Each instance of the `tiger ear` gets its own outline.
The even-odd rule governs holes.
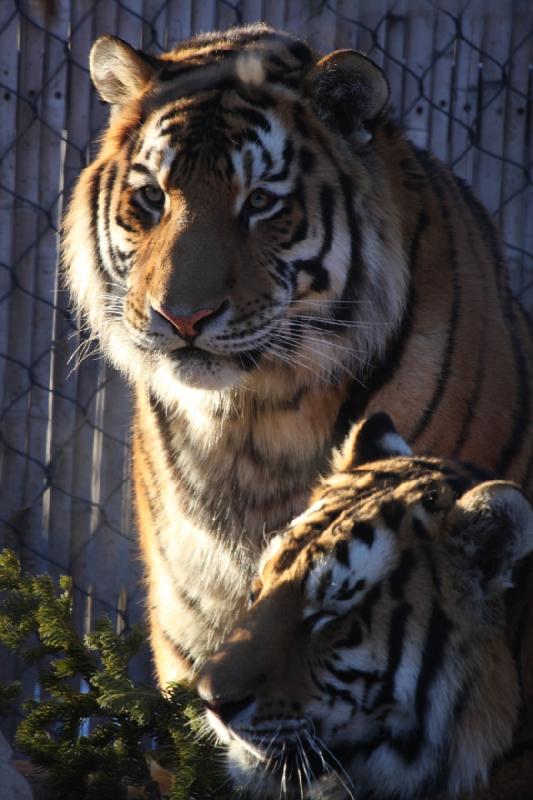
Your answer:
[[[390,88],[383,72],[370,58],[354,50],[337,50],[319,60],[306,80],[319,115],[324,122],[337,130],[357,147],[362,147],[372,140],[372,126],[387,106],[390,95]]]
[[[450,555],[461,571],[469,576],[468,585],[479,586],[484,596],[492,596],[504,591],[512,586],[512,571],[515,564],[533,550],[533,508],[517,485],[504,481],[488,481],[476,486],[464,494],[450,511],[447,520],[450,526],[449,531],[448,548]]]
[[[148,55],[136,50],[128,44],[117,37],[106,35],[97,39],[93,45],[90,54],[90,72],[92,80],[102,99],[111,104],[121,105],[127,102],[145,87],[158,68],[158,60]]]
[[[412,450],[398,432],[389,416],[383,412],[378,412],[354,426],[345,441],[336,457],[334,466],[336,471],[347,471],[362,464],[391,457],[412,455]]]

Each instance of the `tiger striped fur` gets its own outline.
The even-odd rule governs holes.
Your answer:
[[[252,589],[251,606],[221,648],[204,664],[197,687],[208,706],[207,718],[228,747],[229,764],[235,782],[260,797],[384,800],[428,800],[462,796],[488,780],[493,761],[511,749],[514,730],[519,738],[520,679],[506,633],[505,594],[527,562],[524,557],[533,550],[533,508],[514,483],[484,479],[477,468],[448,460],[413,456],[386,414],[376,414],[358,426],[339,455],[334,473],[321,481],[309,508],[266,548]],[[494,770],[490,786],[498,800],[513,800],[532,795],[531,728],[528,780],[520,782]],[[519,582],[513,593],[525,602]]]
[[[356,419],[381,408],[392,413],[403,436],[420,450],[469,459],[531,488],[533,468],[530,393],[533,366],[528,321],[509,295],[499,240],[482,206],[442,163],[411,145],[386,111],[389,88],[380,70],[362,54],[341,50],[322,58],[298,40],[258,25],[195,37],[156,59],[110,36],[97,40],[91,54],[91,73],[97,89],[113,110],[97,158],[81,173],[64,222],[64,265],[72,295],[106,354],[134,385],[133,472],[138,522],[147,576],[152,647],[160,683],[190,677],[228,632],[243,604],[264,540],[305,508],[311,487]]]

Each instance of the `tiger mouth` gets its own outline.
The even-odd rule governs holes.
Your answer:
[[[254,752],[255,748],[249,746],[245,748],[249,756],[254,763],[254,769],[257,775],[261,774],[273,784],[275,793],[280,792],[281,796],[298,798],[309,797],[319,783],[334,770],[319,750],[312,747],[304,740],[285,741],[272,748],[266,747],[261,751],[261,758]],[[244,746],[243,740],[238,736],[239,743]]]
[[[173,361],[185,367],[204,366],[209,366],[229,364],[239,367],[242,371],[247,372],[257,367],[261,354],[259,350],[245,350],[235,353],[214,353],[193,345],[189,345],[169,352],[168,355]]]
[[[231,736],[247,753],[255,769],[295,791],[301,796],[300,791],[301,786],[310,787],[335,770],[339,763],[330,751],[321,747],[316,740],[311,727],[304,723],[302,726],[288,728],[280,735],[280,725],[267,731],[247,728],[235,729],[228,725],[228,730]]]

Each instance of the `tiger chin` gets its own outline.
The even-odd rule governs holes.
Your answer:
[[[338,798],[413,800],[463,796],[487,781],[493,762],[511,747],[520,707],[519,675],[506,634],[505,596],[513,584],[513,572],[533,549],[533,509],[515,483],[489,480],[473,466],[436,458],[414,456],[386,414],[376,414],[360,424],[337,456],[334,471],[320,482],[308,509],[267,547],[253,584],[249,608],[220,649],[208,661],[199,676],[198,691],[206,704],[208,720],[227,748],[231,774],[236,784],[259,797]],[[494,796],[503,799],[523,795],[500,789]]]

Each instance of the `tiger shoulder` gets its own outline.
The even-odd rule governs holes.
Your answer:
[[[133,475],[142,549],[147,567],[152,638],[160,682],[192,674],[225,635],[244,604],[247,583],[265,538],[303,510],[318,475],[327,468],[333,450],[362,415],[383,409],[392,415],[402,436],[418,450],[470,460],[533,491],[533,457],[531,417],[532,351],[528,319],[509,293],[503,255],[496,230],[479,201],[441,162],[412,145],[389,113],[389,88],[383,72],[367,57],[351,50],[321,56],[301,41],[260,24],[195,37],[156,58],[110,36],[99,38],[91,51],[91,79],[113,110],[97,157],[81,174],[66,215],[63,250],[66,276],[76,303],[108,357],[134,384]]]

